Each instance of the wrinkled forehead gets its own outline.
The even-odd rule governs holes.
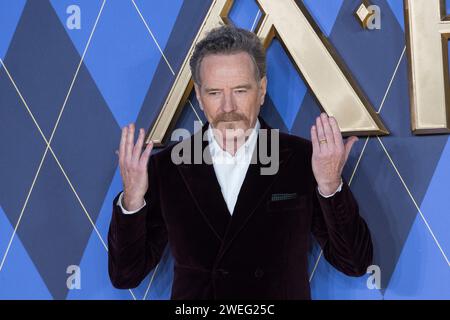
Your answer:
[[[202,85],[211,85],[215,82],[221,83],[222,82],[228,83],[229,82],[255,82],[256,80],[255,74],[256,68],[255,64],[250,55],[245,52],[238,52],[240,53],[220,54],[209,54],[202,59],[199,72]]]

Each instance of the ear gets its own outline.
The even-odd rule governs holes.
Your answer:
[[[201,90],[200,85],[199,85],[196,83],[194,83],[194,87],[196,95],[196,97],[199,103],[199,105],[202,111],[204,110],[203,107],[203,105],[201,97]]]
[[[267,77],[265,76],[262,78],[261,78],[259,86],[260,91],[260,95],[261,107],[264,104],[266,92],[267,92]]]

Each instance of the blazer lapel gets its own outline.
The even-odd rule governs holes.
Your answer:
[[[229,212],[219,184],[212,164],[207,164],[202,160],[202,164],[181,164],[177,166],[182,177],[200,213],[216,236],[223,243],[216,260],[218,262],[236,236],[244,227],[253,214],[256,208],[264,198],[278,175],[262,175],[261,170],[264,166],[261,162],[260,155],[258,151],[259,147],[260,137],[258,134],[257,143],[254,151],[256,159],[256,163],[250,163],[249,167],[239,193],[233,214]],[[196,139],[201,139],[202,143],[202,150],[206,156],[210,157],[208,145],[208,141],[202,139],[210,123],[206,122],[201,129],[191,137],[191,155],[194,155],[194,146]],[[280,149],[278,170],[282,170],[283,166],[290,158],[292,151],[287,149]],[[258,117],[261,125],[261,129],[267,129],[269,132],[267,141],[268,145],[268,154],[271,154],[271,138],[270,131],[272,128],[260,117]]]
[[[222,241],[231,218],[231,214],[229,212],[225,201],[212,164],[205,163],[202,158],[202,164],[181,164],[177,166],[182,177],[200,213],[219,240]],[[208,145],[208,141],[203,141],[204,136],[209,124],[207,121],[200,130],[191,137],[191,155],[194,156],[194,146],[196,139],[202,139],[202,151],[206,149],[205,155],[210,157]]]
[[[216,263],[219,263],[220,259],[226,251],[239,232],[244,228],[246,224],[254,213],[257,207],[265,197],[275,180],[278,174],[270,175],[262,175],[260,169],[264,167],[261,162],[260,155],[257,151],[259,147],[260,138],[258,134],[257,144],[255,150],[257,159],[257,163],[250,163],[243,183],[239,193],[233,214],[225,235],[222,247],[217,258]],[[282,150],[280,145],[279,164],[278,171],[283,169],[283,166],[288,162],[293,150],[286,148]],[[268,129],[268,154],[271,155],[271,139],[270,130],[272,129],[260,116],[261,129]]]

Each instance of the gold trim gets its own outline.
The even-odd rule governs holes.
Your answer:
[[[412,132],[417,135],[430,134],[450,134],[450,84],[448,66],[449,62],[448,53],[448,42],[450,35],[450,18],[446,15],[445,0],[404,0],[406,39],[408,58],[409,88]]]
[[[343,61],[310,15],[304,5],[293,0],[278,1],[268,0],[256,0],[263,14],[256,28],[256,33],[262,40],[266,49],[275,36],[282,43],[292,61],[321,106],[330,116],[335,116],[344,135],[388,135],[388,131],[363,92],[351,75]],[[189,59],[197,42],[203,38],[207,31],[219,25],[229,23],[228,14],[233,4],[234,0],[215,0],[211,5],[205,18],[191,46],[172,87],[158,116],[152,126],[146,142],[153,140],[156,146],[162,146],[167,138],[168,134],[176,121],[193,87],[189,65]]]

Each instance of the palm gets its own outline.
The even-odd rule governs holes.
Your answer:
[[[124,194],[124,201],[127,207],[135,207],[142,203],[145,194],[148,188],[148,177],[147,166],[153,145],[151,141],[147,146],[143,152],[142,150],[144,142],[145,132],[142,128],[139,131],[139,136],[135,145],[134,142],[134,124],[130,124],[122,129],[122,133],[118,155],[119,155],[119,163],[123,186]]]
[[[320,189],[328,193],[332,193],[339,185],[341,178],[343,168],[348,158],[352,145],[359,139],[355,136],[350,137],[345,145],[337,122],[334,117],[328,117],[326,113],[322,113],[316,120],[316,124],[311,129],[311,138],[313,147],[312,162],[312,170]]]

